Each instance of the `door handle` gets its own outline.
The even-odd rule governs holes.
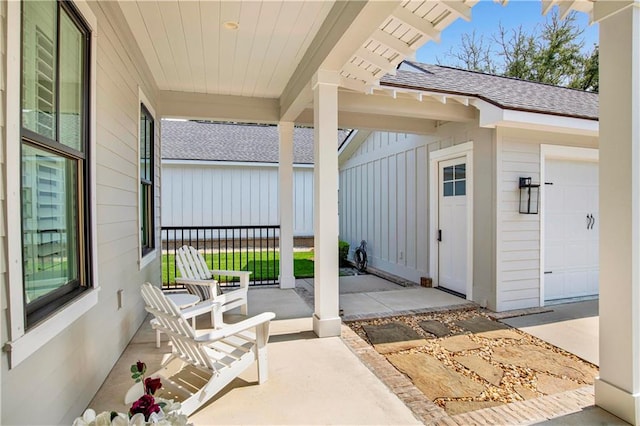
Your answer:
[[[587,229],[589,230],[593,229],[593,227],[595,223],[595,218],[592,214],[588,214],[587,217]]]
[[[438,234],[437,241],[441,242],[442,240],[442,231],[440,230],[438,230]]]

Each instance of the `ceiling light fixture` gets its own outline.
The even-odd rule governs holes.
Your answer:
[[[226,29],[231,30],[237,30],[239,27],[239,23],[236,21],[227,21],[223,24]]]

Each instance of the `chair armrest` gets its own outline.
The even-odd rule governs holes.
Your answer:
[[[226,325],[223,327],[206,334],[196,337],[196,341],[204,344],[232,336],[242,331],[247,330],[268,322],[275,318],[275,313],[271,312],[266,312],[230,325]]]
[[[240,278],[240,287],[248,287],[249,281],[250,276],[252,272],[250,271],[225,270],[210,270],[209,272],[214,276],[232,276]]]
[[[195,285],[210,286],[214,286],[217,284],[217,280],[212,279],[206,280],[200,280],[184,278],[180,277],[176,277],[175,282],[179,284],[190,284]]]
[[[191,307],[183,309],[181,311],[182,316],[188,319],[205,313],[209,313],[221,304],[217,302],[213,302],[208,300],[199,303]]]

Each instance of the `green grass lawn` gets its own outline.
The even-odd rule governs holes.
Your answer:
[[[206,253],[204,257],[210,269],[224,269],[233,270],[252,271],[252,280],[277,280],[279,273],[279,252],[256,251],[254,254],[253,252],[231,253],[227,254],[223,253]],[[294,254],[294,276],[297,278],[306,278],[314,276],[314,272],[313,251],[296,251]],[[168,284],[174,284],[177,271],[175,267],[175,256],[172,254],[163,254],[162,263],[162,278],[164,283],[167,283],[167,275],[169,278]],[[226,277],[214,277],[221,282],[228,281]]]

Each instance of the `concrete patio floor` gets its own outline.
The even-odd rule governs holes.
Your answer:
[[[585,360],[595,365],[599,365],[599,355],[598,351],[599,333],[598,300],[584,301],[547,306],[552,312],[547,312],[505,319],[502,322],[539,338],[576,355]]]
[[[318,339],[311,331],[313,280],[298,280],[296,289],[253,288],[249,294],[250,315],[267,310],[275,310],[278,318],[271,324],[272,336],[269,343],[269,381],[257,386],[255,366],[251,368],[189,418],[194,425],[223,424],[421,424],[416,416],[363,361],[341,337]],[[438,290],[416,287],[405,288],[373,276],[365,275],[356,277],[340,277],[340,306],[347,317],[404,314],[413,310],[438,309],[453,305],[464,305],[469,302]],[[160,350],[155,348],[155,334],[146,320],[132,340],[89,406],[97,411],[112,410],[127,411],[122,399],[132,382],[128,374],[130,365],[139,359],[148,363],[148,371],[155,371],[170,349],[165,340]],[[547,341],[564,333],[563,324],[580,318],[567,318],[563,321],[553,322],[553,313],[537,318],[538,323],[527,317],[513,318],[503,321],[525,330],[530,326],[535,333],[548,333]],[[551,420],[552,424],[626,424],[596,407],[587,407],[581,411]],[[552,306],[556,319],[576,306],[565,309]],[[592,330],[593,323],[579,322],[585,330]],[[200,317],[199,328],[206,326],[207,318]],[[492,424],[511,424],[506,421]]]

